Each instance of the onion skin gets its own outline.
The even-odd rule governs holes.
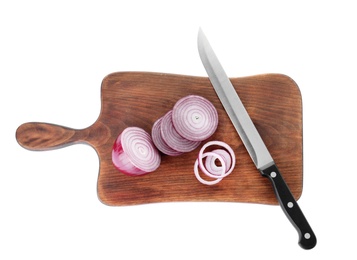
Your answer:
[[[161,158],[158,151],[154,145],[149,134],[142,129],[137,127],[128,127],[118,136],[113,146],[112,153],[112,161],[114,165],[118,170],[127,175],[132,176],[138,176],[143,175],[156,170],[159,166],[161,162]]]

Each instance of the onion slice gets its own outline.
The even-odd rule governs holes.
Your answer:
[[[204,155],[203,157],[204,152],[208,147],[213,146],[218,146],[222,147],[227,150],[230,155],[231,159],[231,163],[232,161],[230,168],[227,167],[226,172],[222,175],[218,176],[221,178],[228,176],[233,170],[234,169],[236,160],[234,152],[231,147],[227,144],[223,142],[219,141],[210,141],[203,145],[199,152],[198,159],[198,166],[199,164],[201,170],[208,176],[214,178],[217,176],[211,173],[204,167],[203,161]]]
[[[112,153],[112,161],[115,167],[120,171],[128,175],[133,176],[137,176],[145,174],[151,172],[155,171],[160,165],[161,159],[160,155],[158,151],[155,147],[149,134],[144,130],[138,127],[128,127],[118,136],[113,146]]]
[[[223,165],[217,165],[217,156],[213,156],[211,155],[206,157],[204,166],[207,171],[211,174],[215,176],[220,177],[222,170]],[[212,151],[212,153],[217,154],[221,156],[225,163],[226,169],[228,169],[231,167],[232,161],[230,154],[224,149],[216,149]]]
[[[207,152],[202,155],[202,158],[204,158],[208,156],[214,158],[214,160],[218,159],[220,161],[221,165],[220,170],[220,174],[213,177],[216,179],[209,181],[205,180],[200,176],[199,172],[198,168],[199,170],[198,164],[199,166],[199,159],[196,159],[194,166],[194,172],[197,179],[203,184],[209,185],[213,185],[218,183],[222,180],[224,175],[226,171],[226,165],[224,160],[221,155],[218,154],[213,152]]]
[[[166,144],[172,148],[173,149],[180,152],[188,152],[192,151],[197,148],[200,144],[202,142],[198,141],[192,141],[185,138],[180,135],[176,130],[173,124],[172,119],[172,110],[171,110],[165,114],[162,118],[161,125],[161,133],[162,137]]]
[[[195,95],[189,95],[184,97],[177,101],[173,108],[172,117],[173,123],[175,128],[180,135],[185,138],[192,141],[202,141],[208,138],[216,131],[218,124],[218,114],[216,109],[210,101],[203,97]]]
[[[161,130],[161,126],[162,118],[159,118],[153,125],[151,134],[153,142],[157,148],[158,150],[167,155],[172,156],[177,156],[182,154],[182,152],[177,151],[173,149],[168,145],[167,144],[162,137]]]

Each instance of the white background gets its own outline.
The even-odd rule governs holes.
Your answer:
[[[356,163],[356,67],[357,53],[356,27],[357,23],[356,8],[352,1],[192,1],[45,1],[0,1],[0,78],[1,96],[0,245],[0,259],[110,259],[259,259],[317,259],[341,257],[348,259],[356,259]],[[97,199],[96,186],[99,164],[95,151],[88,146],[78,145],[47,152],[34,152],[23,149],[16,143],[15,130],[21,123],[32,121],[48,122],[75,128],[84,128],[94,123],[100,113],[100,85],[104,76],[115,71],[149,71],[201,76],[206,76],[197,51],[197,32],[201,25],[230,77],[236,77],[268,73],[283,73],[293,78],[300,87],[303,99],[304,155],[304,189],[299,203],[317,236],[318,244],[313,250],[305,251],[298,246],[296,232],[279,207],[236,203],[166,203],[126,207],[107,207]]]

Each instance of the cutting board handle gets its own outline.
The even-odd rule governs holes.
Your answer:
[[[60,148],[76,143],[85,142],[85,138],[83,138],[83,130],[78,130],[66,127],[53,124],[46,123],[30,122],[31,123],[26,123],[19,126],[16,132],[16,138],[19,144],[23,147],[30,150],[34,150],[38,151],[49,150]]]
[[[16,132],[16,138],[19,144],[23,147],[30,150],[40,151],[51,150],[65,147],[73,144],[84,143],[91,145],[94,148],[106,143],[111,136],[111,132],[109,128],[102,123],[97,121],[96,123],[85,129],[75,129],[54,124],[34,122],[25,123],[19,126]]]

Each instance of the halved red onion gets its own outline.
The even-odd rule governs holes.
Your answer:
[[[161,160],[160,155],[158,151],[155,147],[149,134],[144,130],[138,127],[128,127],[119,135],[115,142],[113,146],[112,153],[112,161],[115,167],[122,172],[128,175],[133,176],[143,175],[144,174],[155,171],[159,167]]]
[[[151,133],[153,142],[157,148],[158,150],[167,155],[172,156],[177,156],[182,154],[182,152],[177,151],[173,149],[168,145],[167,144],[162,137],[161,130],[161,126],[162,118],[159,118],[154,124],[152,128],[152,132]]]
[[[230,168],[226,167],[226,171],[223,175],[219,175],[219,178],[222,178],[228,176],[233,170],[235,166],[236,160],[234,152],[231,147],[227,144],[221,141],[210,141],[203,145],[199,152],[198,159],[198,164],[200,168],[206,175],[210,177],[215,178],[218,176],[213,173],[209,172],[204,166],[203,161],[204,156],[204,152],[208,147],[213,146],[219,146],[224,148],[230,155],[231,159],[231,163]]]
[[[178,133],[183,137],[189,140],[194,141],[202,141],[208,138],[216,131],[218,124],[218,114],[216,109],[212,103],[208,100],[200,96],[194,95],[190,95],[180,99],[174,106],[172,114],[172,120],[175,128]]]
[[[204,165],[206,170],[212,175],[220,177],[222,170],[222,165],[217,165],[217,157],[215,156],[209,155],[211,156],[206,156],[205,163]],[[223,149],[216,149],[212,151],[212,153],[220,155],[224,161],[226,166],[226,169],[229,169],[231,167],[232,161],[230,154],[225,150]]]
[[[214,158],[214,160],[218,159],[220,161],[221,165],[220,170],[220,174],[215,175],[214,180],[207,181],[202,178],[199,173],[199,166],[198,168],[199,163],[199,159],[196,159],[194,166],[194,172],[197,179],[199,181],[203,184],[209,185],[213,185],[218,183],[222,180],[224,175],[226,171],[226,165],[224,160],[221,155],[211,152],[207,152],[202,155],[202,158],[210,156],[208,157],[210,157]]]
[[[173,124],[172,119],[172,110],[171,110],[165,114],[162,118],[161,125],[161,134],[163,139],[168,146],[169,146],[173,149],[180,152],[189,152],[195,149],[199,146],[201,142],[199,141],[192,141],[185,138],[180,135],[176,130],[176,129]]]

